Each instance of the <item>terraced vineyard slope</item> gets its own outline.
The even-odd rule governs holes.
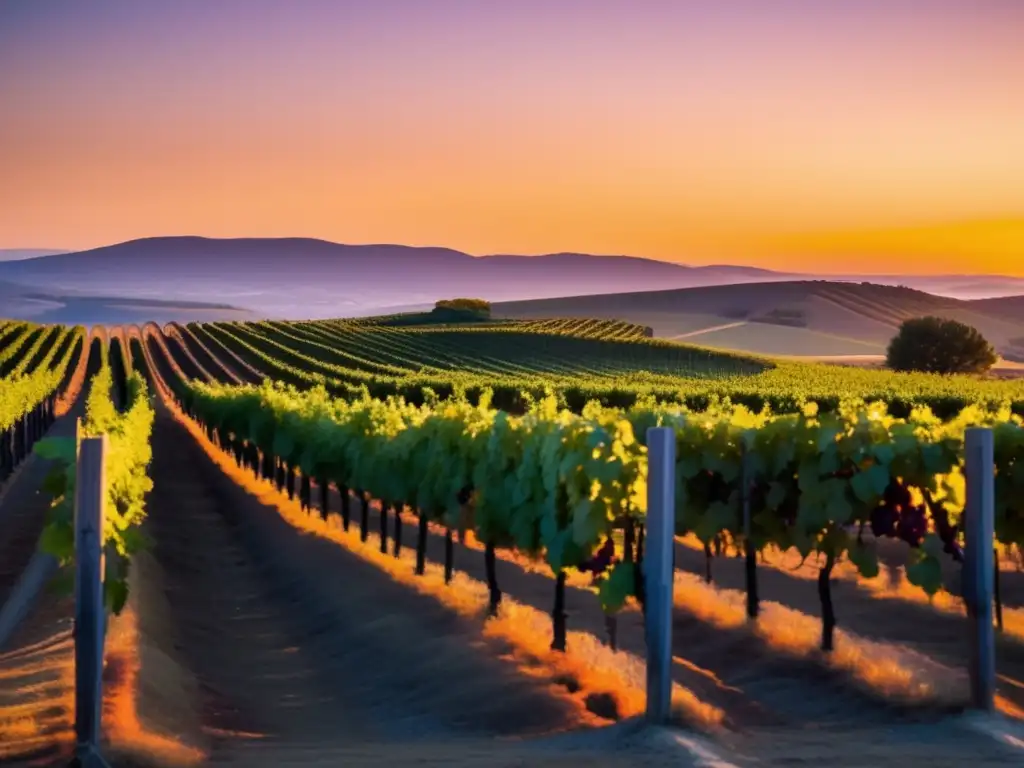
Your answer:
[[[450,325],[410,324],[408,317],[396,316],[373,319],[295,322],[229,323],[194,324],[172,333],[171,350],[185,367],[215,355],[235,373],[205,371],[211,379],[237,381],[241,372],[249,382],[265,377],[303,387],[322,385],[339,397],[356,397],[364,389],[377,398],[397,393],[418,404],[434,394],[443,398],[461,390],[474,400],[485,387],[492,391],[495,405],[514,412],[523,412],[530,402],[552,390],[569,407],[578,412],[591,400],[626,408],[647,397],[700,409],[713,400],[726,398],[757,410],[767,405],[778,412],[794,412],[809,400],[826,410],[834,410],[842,396],[885,401],[897,415],[907,415],[915,404],[927,405],[943,416],[951,416],[972,403],[1009,403],[1019,412],[1024,412],[1024,381],[981,380],[969,377],[939,377],[778,360],[716,351],[647,337],[645,328],[610,320],[502,321]]]

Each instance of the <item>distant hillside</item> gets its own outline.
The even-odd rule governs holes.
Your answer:
[[[577,296],[537,301],[498,303],[492,309],[496,317],[527,318],[556,317],[595,317],[620,319],[652,327],[656,336],[690,341],[702,345],[775,355],[822,356],[870,356],[884,354],[887,344],[904,318],[926,315],[949,317],[976,326],[1005,355],[1015,354],[1024,342],[1024,297],[965,301],[938,296],[908,288],[873,284],[817,281],[792,281],[591,296]]]
[[[0,249],[0,261],[17,260],[69,253],[65,250],[40,248],[34,248],[32,249]]]
[[[0,280],[0,318],[24,319],[42,323],[57,323],[91,325],[137,324],[153,321],[158,323],[250,319],[251,315],[247,311],[227,304],[154,299],[144,299],[44,292],[32,287]]]
[[[311,239],[213,239],[194,237],[168,237],[137,240],[87,251],[0,264],[0,279],[14,280],[49,290],[99,292],[109,295],[228,301],[267,315],[287,317],[324,317],[360,314],[382,307],[420,304],[455,295],[478,296],[492,300],[554,296],[570,293],[602,293],[618,290],[638,290],[772,279],[776,273],[745,267],[692,267],[631,257],[561,253],[534,257],[504,255],[476,257],[451,249],[392,245],[344,245]]]
[[[742,266],[718,265],[696,267],[634,257],[560,253],[537,256],[497,255],[476,257],[450,248],[394,245],[346,245],[305,238],[212,239],[199,237],[159,237],[131,241],[86,251],[0,262],[0,279],[30,285],[43,292],[65,294],[84,293],[129,298],[228,303],[267,317],[300,319],[375,314],[389,307],[423,306],[451,296],[475,296],[495,302],[813,279],[808,275],[795,275]],[[970,297],[1024,293],[1024,279],[970,276],[906,277],[892,276],[853,279],[923,288],[934,294]]]

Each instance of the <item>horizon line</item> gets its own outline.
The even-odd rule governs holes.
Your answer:
[[[50,253],[13,261],[26,261],[53,256],[78,254],[133,243],[155,240],[189,239],[225,242],[245,240],[279,241],[288,240],[309,241],[350,248],[392,247],[420,250],[446,250],[476,259],[509,256],[523,258],[539,258],[564,255],[575,255],[588,257],[630,259],[653,262],[689,269],[710,269],[721,268],[754,270],[768,274],[788,277],[814,279],[818,277],[853,278],[898,278],[902,277],[925,278],[986,278],[1024,281],[1024,276],[1015,276],[993,272],[940,273],[920,272],[871,272],[829,271],[799,272],[762,267],[744,263],[715,261],[708,263],[684,262],[649,256],[641,256],[623,253],[597,253],[573,250],[567,250],[527,253],[496,252],[486,253],[472,253],[446,245],[426,245],[392,242],[342,242],[309,235],[219,237],[195,234],[165,235],[142,236],[83,248],[47,248],[35,246],[0,247],[0,253],[12,251],[38,251]]]

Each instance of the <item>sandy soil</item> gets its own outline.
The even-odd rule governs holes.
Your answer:
[[[964,614],[955,601],[945,610],[929,604],[923,592],[902,581],[889,585],[887,575],[869,584],[857,578],[852,567],[845,567],[833,582],[833,596],[839,629],[844,633],[836,643],[841,647],[850,632],[857,638],[912,651],[939,665],[922,671],[922,679],[943,690],[946,699],[953,703],[966,701],[968,690],[966,674],[968,627]],[[816,583],[818,568],[812,561],[801,566],[799,557],[770,555],[770,565],[758,565],[759,595],[778,613],[788,608],[812,619],[809,629],[812,634],[821,610]],[[1024,719],[1024,638],[1005,633],[997,636],[997,690],[1003,710]],[[745,588],[743,561],[734,558],[717,557],[711,562],[715,592],[728,595],[741,605]],[[688,576],[678,579],[695,591],[704,574],[706,562],[703,552],[691,545],[677,544],[677,568]],[[1010,598],[1019,599],[1020,581],[1011,580]],[[881,654],[869,654],[863,663],[878,662]],[[907,666],[914,666],[914,656],[906,655]],[[1014,615],[1007,608],[1004,616],[1009,622]],[[1003,574],[1004,580],[1018,574]]]

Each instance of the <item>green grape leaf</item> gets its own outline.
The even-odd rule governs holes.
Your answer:
[[[882,496],[889,484],[890,480],[889,471],[883,465],[875,464],[864,470],[860,471],[854,474],[850,481],[850,485],[857,499],[867,505],[873,504]]]
[[[780,482],[772,482],[765,502],[767,507],[772,510],[776,509],[783,504],[786,498],[788,490],[787,484]]]
[[[942,585],[942,574],[939,560],[918,550],[919,556],[916,561],[909,564],[906,568],[907,577],[909,582],[921,588],[930,596],[938,592]]]
[[[829,522],[839,525],[844,525],[849,523],[853,517],[854,512],[853,507],[844,493],[840,493],[829,497],[826,507],[826,514]]]
[[[120,614],[126,604],[128,596],[128,586],[126,581],[122,579],[108,579],[104,581],[104,602],[108,609],[116,615]]]
[[[708,507],[705,513],[699,517],[694,528],[694,533],[702,542],[707,543],[723,530],[727,530],[735,525],[737,521],[736,510],[728,504],[720,502],[713,502]]]
[[[895,456],[894,448],[891,444],[883,443],[871,446],[871,453],[879,464],[887,468],[892,462]]]
[[[552,569],[556,574],[560,571],[579,563],[584,551],[572,540],[572,531],[564,530],[558,532],[549,545],[547,551],[547,560]]]
[[[937,563],[940,562],[945,553],[944,549],[944,545],[940,537],[937,534],[929,532],[925,537],[922,543],[921,550],[928,556],[935,559]]]
[[[583,498],[574,506],[572,514],[572,533],[574,542],[581,547],[585,548],[596,543],[604,526],[605,521],[600,508],[589,499]]]
[[[291,459],[291,455],[296,445],[290,435],[282,431],[277,431],[274,437],[272,450],[275,455],[283,460],[287,461]]]
[[[77,460],[77,445],[74,438],[67,438],[47,437],[38,441],[32,450],[43,459],[52,460],[56,459],[68,464],[74,464]]]
[[[53,523],[45,527],[39,539],[39,546],[40,550],[55,557],[63,564],[71,560],[74,555],[74,535],[70,525]]]
[[[130,555],[139,551],[147,547],[149,542],[139,527],[133,525],[125,529],[121,535],[121,542],[123,546],[124,554]]]
[[[848,554],[851,561],[854,564],[861,576],[869,579],[877,577],[880,571],[877,554],[873,549],[861,544],[854,543],[848,550]]]
[[[66,495],[69,487],[69,480],[68,473],[61,469],[57,469],[47,474],[40,488],[56,500],[60,499]]]
[[[636,567],[634,563],[618,562],[610,571],[607,577],[600,582],[599,589],[599,597],[603,612],[608,613],[614,613],[622,609],[629,597],[635,594],[636,587],[635,578],[635,571]]]

